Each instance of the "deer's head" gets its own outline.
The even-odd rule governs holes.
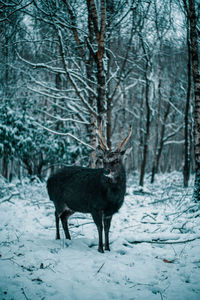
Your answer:
[[[130,127],[130,130],[128,136],[123,140],[119,143],[119,145],[116,150],[112,151],[114,150],[108,149],[108,148],[104,140],[102,133],[102,123],[100,127],[98,130],[99,144],[97,154],[97,159],[99,159],[102,163],[103,168],[106,170],[106,176],[113,178],[115,178],[116,174],[118,173],[122,166],[122,159],[125,153],[129,152],[130,150],[131,149],[123,150],[123,148],[126,145],[130,138],[132,133],[132,127]]]

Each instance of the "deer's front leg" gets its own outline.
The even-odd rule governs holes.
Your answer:
[[[104,216],[103,221],[104,221],[104,225],[105,239],[105,250],[106,250],[110,251],[109,242],[109,231],[111,223],[112,217],[113,216]]]
[[[96,224],[98,232],[99,240],[98,251],[102,253],[104,253],[103,246],[102,234],[103,228],[102,216],[102,212],[100,211],[96,211],[98,212],[93,212],[91,213],[95,224]]]

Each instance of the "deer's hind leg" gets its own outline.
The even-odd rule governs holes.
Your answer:
[[[60,217],[61,219],[62,225],[65,233],[66,239],[72,240],[71,239],[71,237],[69,232],[68,223],[68,219],[74,212],[69,209],[66,210],[62,213]]]
[[[55,210],[55,215],[56,229],[56,239],[60,239],[59,224],[59,217],[56,211]]]

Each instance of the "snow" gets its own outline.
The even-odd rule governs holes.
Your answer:
[[[70,299],[92,300],[123,299],[144,299],[152,300],[156,299],[195,300],[200,299],[200,215],[198,205],[192,202],[193,181],[190,182],[190,187],[186,189],[182,188],[182,175],[175,172],[171,174],[160,175],[152,186],[146,178],[147,183],[143,190],[139,189],[137,183],[139,178],[135,177],[129,179],[127,193],[123,207],[113,218],[110,235],[111,243],[111,251],[103,254],[97,252],[97,230],[89,214],[74,214],[70,219],[70,232],[72,236],[72,241],[65,241],[63,230],[61,230],[61,240],[55,240],[55,228],[53,203],[48,200],[45,183],[24,181],[20,183],[8,184],[0,179],[0,206],[1,210],[0,219],[0,299],[53,299],[57,300]]]

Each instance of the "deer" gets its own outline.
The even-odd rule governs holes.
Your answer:
[[[68,220],[70,216],[76,212],[85,213],[90,213],[97,228],[98,234],[98,250],[100,253],[104,253],[104,249],[110,252],[109,237],[109,232],[113,215],[119,211],[123,203],[126,190],[126,175],[123,163],[123,157],[127,150],[122,149],[126,145],[130,138],[132,133],[132,128],[130,125],[130,130],[128,136],[118,144],[119,145],[115,151],[113,151],[107,147],[102,134],[102,124],[97,131],[99,141],[99,145],[96,150],[97,158],[101,160],[103,167],[99,168],[89,168],[78,166],[67,166],[60,169],[50,176],[47,181],[47,189],[50,200],[54,203],[55,209],[56,239],[60,239],[59,224],[60,218],[66,239],[72,240],[71,239],[68,226]],[[105,235],[105,243],[103,248],[103,230]]]

